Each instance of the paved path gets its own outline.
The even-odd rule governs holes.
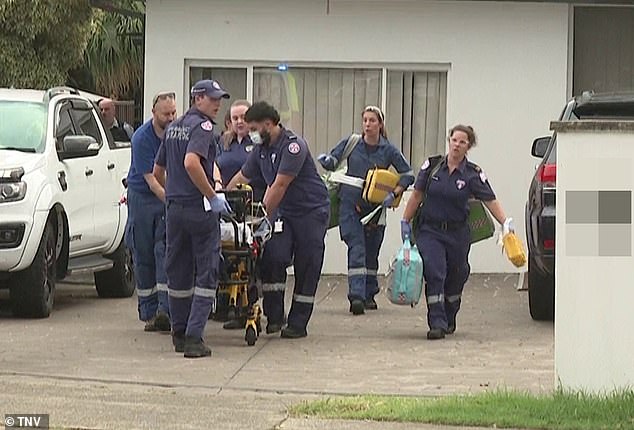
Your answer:
[[[472,275],[466,289],[456,334],[441,341],[426,341],[425,309],[393,306],[382,296],[378,296],[379,309],[357,318],[348,313],[345,279],[338,277],[324,277],[318,291],[318,300],[307,339],[289,340],[263,334],[253,348],[245,345],[242,331],[224,331],[219,322],[209,321],[205,338],[214,351],[210,359],[188,360],[173,352],[169,335],[143,332],[143,324],[136,319],[136,299],[98,299],[93,287],[79,279],[60,285],[53,314],[44,320],[15,319],[9,314],[5,291],[0,292],[0,413],[51,413],[51,424],[60,428],[276,429],[437,428],[406,424],[371,423],[289,418],[286,407],[299,401],[327,395],[373,393],[434,396],[455,393],[472,393],[496,387],[506,387],[538,393],[553,390],[553,323],[536,323],[528,315],[526,292],[515,290],[516,275]]]

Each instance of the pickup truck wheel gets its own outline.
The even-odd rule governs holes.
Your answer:
[[[44,231],[37,252],[30,267],[13,275],[9,281],[11,305],[14,315],[24,317],[45,318],[49,316],[53,308],[56,274],[56,226],[49,218]]]
[[[94,273],[94,278],[97,292],[100,298],[120,298],[131,297],[135,289],[135,283],[133,270],[131,253],[122,241],[116,251],[109,257],[114,261],[114,265],[111,269]]]
[[[533,320],[540,321],[550,321],[554,320],[554,297],[555,283],[554,276],[550,277],[542,275],[535,267],[534,259],[529,254],[528,265],[528,286],[529,306],[530,314]]]

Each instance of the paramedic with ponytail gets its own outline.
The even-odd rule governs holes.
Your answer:
[[[423,203],[415,233],[416,244],[423,260],[428,327],[427,338],[431,340],[444,338],[446,334],[454,334],[456,327],[456,317],[460,308],[462,291],[470,272],[468,258],[471,242],[470,228],[467,222],[469,214],[469,198],[473,196],[482,201],[499,223],[503,225],[504,231],[514,231],[511,218],[506,218],[504,211],[481,168],[466,158],[467,151],[476,145],[476,137],[472,126],[456,125],[450,130],[448,140],[449,147],[447,155],[431,157],[424,162],[418,174],[413,193],[408,201],[401,223],[401,232],[403,240],[412,236],[410,223],[420,204]]]
[[[384,238],[385,227],[384,216],[385,209],[381,211],[364,226],[360,220],[372,212],[377,206],[363,199],[363,189],[342,182],[339,193],[340,201],[339,215],[340,235],[348,248],[348,299],[350,303],[349,311],[356,315],[364,314],[365,309],[378,309],[374,297],[379,291],[377,277],[379,252]],[[347,159],[347,176],[365,179],[369,170],[376,167],[384,169],[394,166],[400,175],[398,185],[387,196],[381,205],[385,208],[391,207],[397,197],[414,182],[414,176],[411,168],[401,151],[389,142],[386,135],[384,114],[377,106],[368,106],[362,111],[363,127],[363,134]],[[343,156],[349,138],[345,138],[328,154],[321,154],[317,159],[326,170],[335,170],[339,161]]]
[[[254,145],[249,136],[249,132],[245,118],[245,114],[247,110],[251,105],[247,100],[237,100],[231,104],[229,112],[230,116],[229,129],[224,133],[219,142],[216,160],[216,163],[220,171],[222,184],[228,185],[230,181],[239,171],[253,149]],[[254,201],[259,202],[262,200],[266,188],[266,184],[262,178],[252,178],[249,184],[252,188]]]

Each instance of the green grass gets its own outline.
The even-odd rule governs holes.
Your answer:
[[[634,391],[627,390],[603,395],[593,395],[576,392],[557,391],[551,395],[535,396],[527,393],[499,390],[480,394],[434,398],[424,398],[381,396],[333,397],[311,402],[304,402],[291,408],[291,415],[296,416],[315,416],[323,418],[336,418],[383,421],[416,422],[455,425],[486,426],[490,427],[550,430],[615,430],[634,429]]]

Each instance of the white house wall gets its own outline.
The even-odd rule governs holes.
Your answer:
[[[468,157],[483,167],[508,215],[514,218],[519,235],[525,243],[524,208],[528,188],[537,160],[530,156],[531,143],[535,137],[549,134],[549,121],[557,118],[567,98],[569,15],[568,5],[541,3],[511,2],[330,0],[327,14],[327,0],[215,0],[147,0],[145,95],[146,99],[144,113],[149,117],[151,95],[160,90],[176,89],[181,102],[179,114],[186,106],[186,60],[232,64],[236,62],[297,63],[427,64],[448,66],[447,128],[456,123],[470,124],[475,128],[479,141]],[[494,239],[473,246],[470,259],[473,272],[513,272],[517,270],[503,256]],[[339,240],[338,229],[328,233],[324,273],[346,273],[346,248]],[[400,245],[399,212],[389,214],[386,235],[380,258],[380,271],[386,270],[390,258]]]

